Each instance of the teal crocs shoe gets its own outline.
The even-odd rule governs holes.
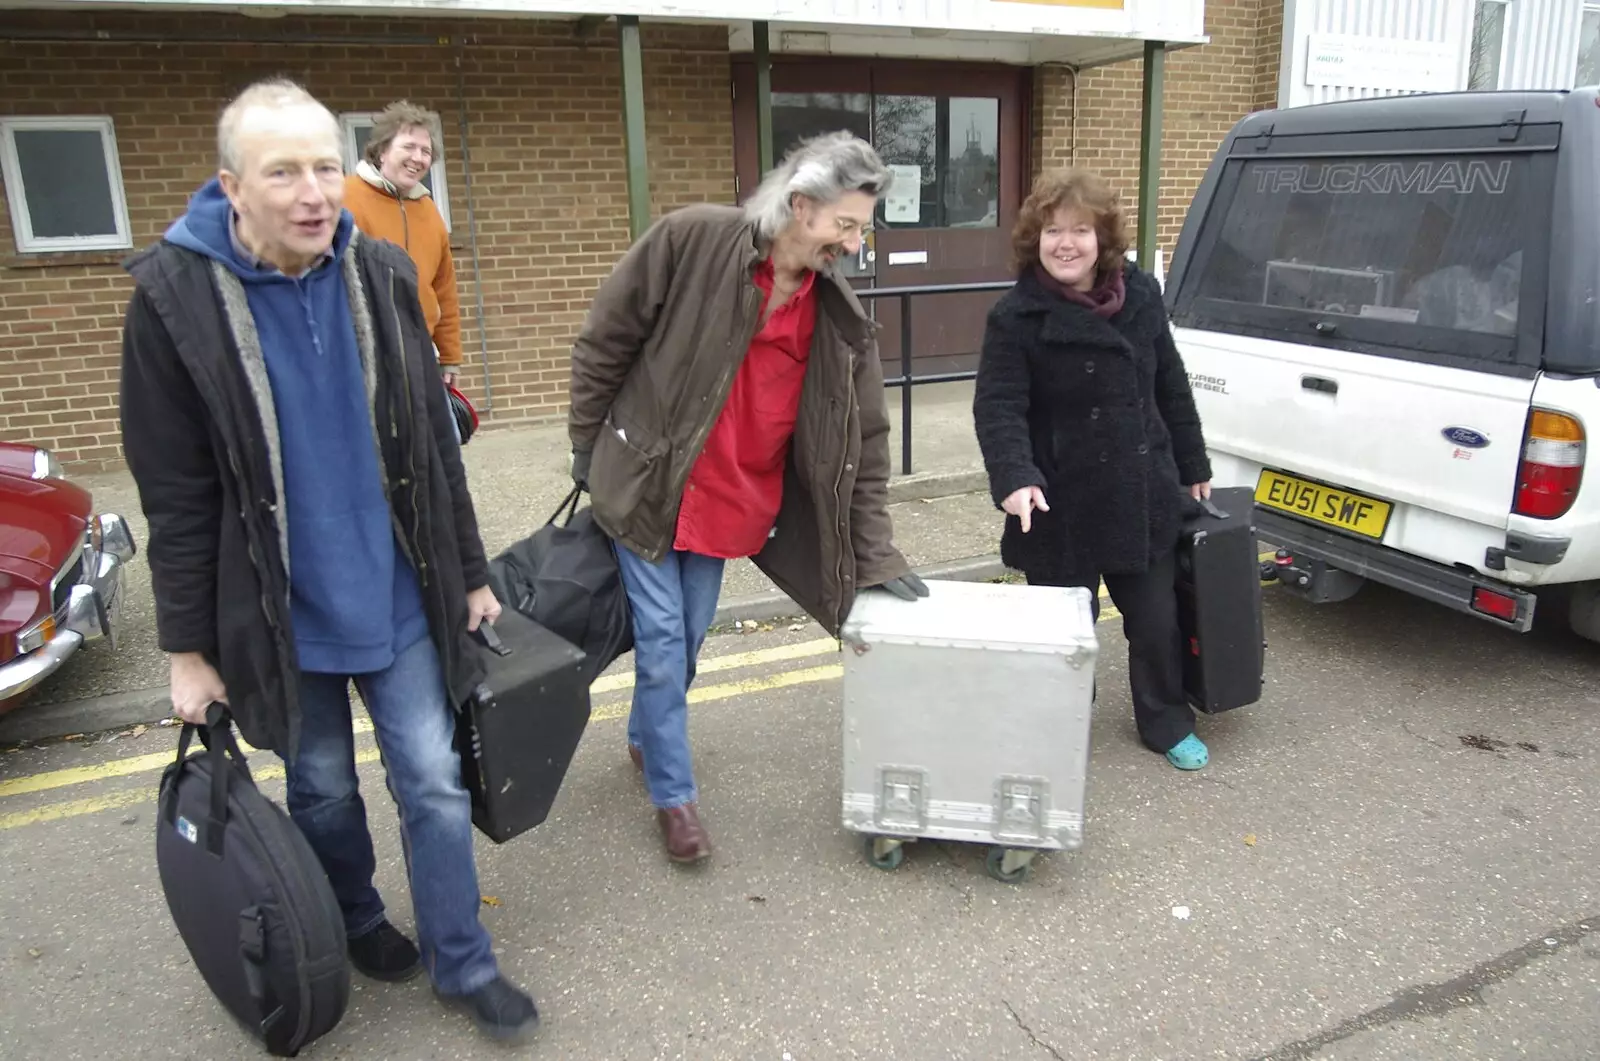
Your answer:
[[[1166,757],[1171,764],[1181,770],[1190,771],[1199,770],[1208,764],[1209,758],[1207,746],[1196,736],[1191,734],[1167,752]]]

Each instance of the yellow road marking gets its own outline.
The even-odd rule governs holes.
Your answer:
[[[163,768],[174,760],[175,752],[165,751],[114,760],[92,766],[65,769],[16,778],[0,783],[0,797],[19,795],[136,774]]]
[[[162,769],[174,760],[175,752],[166,751],[111,760],[90,766],[70,768],[21,777],[0,782],[0,798],[50,790],[67,786],[111,779]],[[358,735],[371,732],[372,724],[368,718],[358,718],[353,721],[352,732]],[[245,755],[263,754],[260,750],[241,740],[240,746]]]
[[[127,757],[89,766],[64,769],[0,781],[0,799],[123,777],[164,769],[173,759],[172,751]],[[842,665],[833,664],[692,689],[687,700],[692,704],[715,701],[842,678]],[[711,657],[702,661],[697,672],[706,674],[823,655],[838,651],[838,642],[829,637],[764,649]],[[126,806],[154,796],[150,792],[140,791],[55,804],[0,817],[0,830]],[[633,674],[627,673],[600,678],[591,687],[592,695],[620,692],[633,687]],[[631,705],[624,701],[595,706],[590,719],[596,723],[626,717]],[[258,779],[282,778],[282,766],[273,765],[254,772]],[[353,732],[358,735],[372,732],[371,719],[360,716],[353,721]],[[1120,611],[1108,602],[1100,609],[1100,622],[1120,618]],[[378,759],[377,748],[358,751],[357,762],[369,762]],[[259,750],[241,741],[241,749],[248,755],[261,754]],[[1102,584],[1099,595],[1103,602],[1109,598]]]
[[[56,803],[0,816],[0,831],[57,820],[82,816],[154,801],[156,793],[147,787],[106,796]],[[725,700],[756,693],[836,680],[842,677],[843,665],[833,664],[699,688],[691,691],[688,700],[693,704]],[[631,705],[624,701],[599,706],[591,712],[591,722],[614,721],[626,717]],[[284,775],[283,766],[276,764],[251,771],[257,782],[281,779]],[[144,769],[162,768],[174,758],[169,752],[158,755],[134,757],[124,762],[131,764],[158,759]],[[359,765],[380,759],[376,747],[359,750],[354,758]],[[130,769],[100,776],[125,776],[139,771]]]
[[[697,676],[769,663],[788,661],[836,652],[840,647],[833,637],[814,640],[759,650],[723,655],[702,659],[697,666]],[[591,686],[591,694],[602,694],[631,689],[634,683],[634,674],[629,671],[597,679]]]
[[[162,752],[125,758],[93,766],[67,769],[18,778],[0,784],[0,797],[25,794],[161,770],[173,761],[174,752]],[[755,693],[832,680],[842,677],[842,666],[835,664],[692,689],[688,698],[691,704],[717,701]],[[50,807],[0,818],[0,829],[52,818],[93,812],[101,801],[94,799],[54,805],[58,807],[73,807],[81,803],[89,809],[37,818]],[[591,721],[609,721],[627,716],[631,704],[624,702],[598,705],[591,714]],[[258,780],[283,777],[281,764],[251,771]],[[357,762],[373,761],[379,756],[376,748],[358,751]],[[370,720],[357,719],[356,732],[371,731]],[[254,750],[244,746],[247,756]],[[113,802],[106,806],[125,805]]]
[[[90,766],[70,768],[0,781],[0,798],[21,795],[138,774],[165,768],[173,759],[174,752],[166,751],[113,760]],[[825,638],[766,649],[716,656],[702,660],[698,668],[700,675],[804,658],[839,651],[835,639]],[[600,695],[632,688],[634,677],[632,671],[598,679],[591,687],[591,695]],[[357,736],[373,732],[370,717],[356,717],[353,722],[353,731]],[[241,750],[249,756],[261,751],[241,740]],[[712,691],[707,689],[689,697],[695,703],[695,696]]]
[[[154,803],[158,792],[149,788],[138,788],[106,796],[49,804],[28,810],[0,816],[0,831],[145,803]],[[280,764],[251,770],[252,777],[258,782],[283,779],[284,769]],[[358,765],[378,760],[380,754],[375,747],[359,750],[354,758]],[[169,762],[173,759],[171,754],[160,757]]]
[[[729,683],[692,689],[687,698],[690,705],[727,699],[762,692],[839,679],[843,674],[843,667],[839,663],[823,666],[786,672]],[[627,717],[632,705],[625,700],[596,707],[591,715],[591,721],[609,721]]]
[[[29,811],[17,812],[0,816],[0,832],[30,825],[91,814],[138,804],[153,802],[157,793],[147,787],[106,796],[46,805]]]

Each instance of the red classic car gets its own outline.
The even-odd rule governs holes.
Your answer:
[[[104,637],[113,641],[124,566],[135,555],[136,547],[126,522],[118,514],[95,513],[90,492],[66,480],[58,463],[48,451],[34,446],[0,442],[0,714],[9,710],[88,641]]]

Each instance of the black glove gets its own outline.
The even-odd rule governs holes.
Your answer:
[[[921,597],[929,597],[929,590],[925,582],[913,572],[907,572],[906,574],[889,580],[881,584],[880,588],[885,590],[906,601],[914,601]]]
[[[574,449],[572,456],[571,476],[576,485],[582,488],[587,488],[587,481],[591,463],[592,451]]]

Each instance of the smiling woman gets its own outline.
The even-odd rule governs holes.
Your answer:
[[[1093,288],[1098,275],[1117,276],[1129,245],[1125,213],[1113,188],[1100,177],[1083,171],[1065,171],[1043,176],[1035,186],[1012,233],[1013,267],[1020,272],[1040,264],[1054,279],[1085,292]]]
[[[1022,208],[1011,238],[1018,280],[989,313],[973,402],[975,423],[994,501],[1008,514],[1000,548],[1006,565],[1023,571],[1032,585],[1096,588],[1102,577],[1125,620],[1134,712],[1142,742],[1181,769],[1199,769],[1209,761],[1185,695],[1175,580],[1184,488],[1196,499],[1209,495],[1210,466],[1190,387],[1154,280],[1127,262],[1125,216],[1114,188],[1095,174],[1071,170],[1042,175]]]

